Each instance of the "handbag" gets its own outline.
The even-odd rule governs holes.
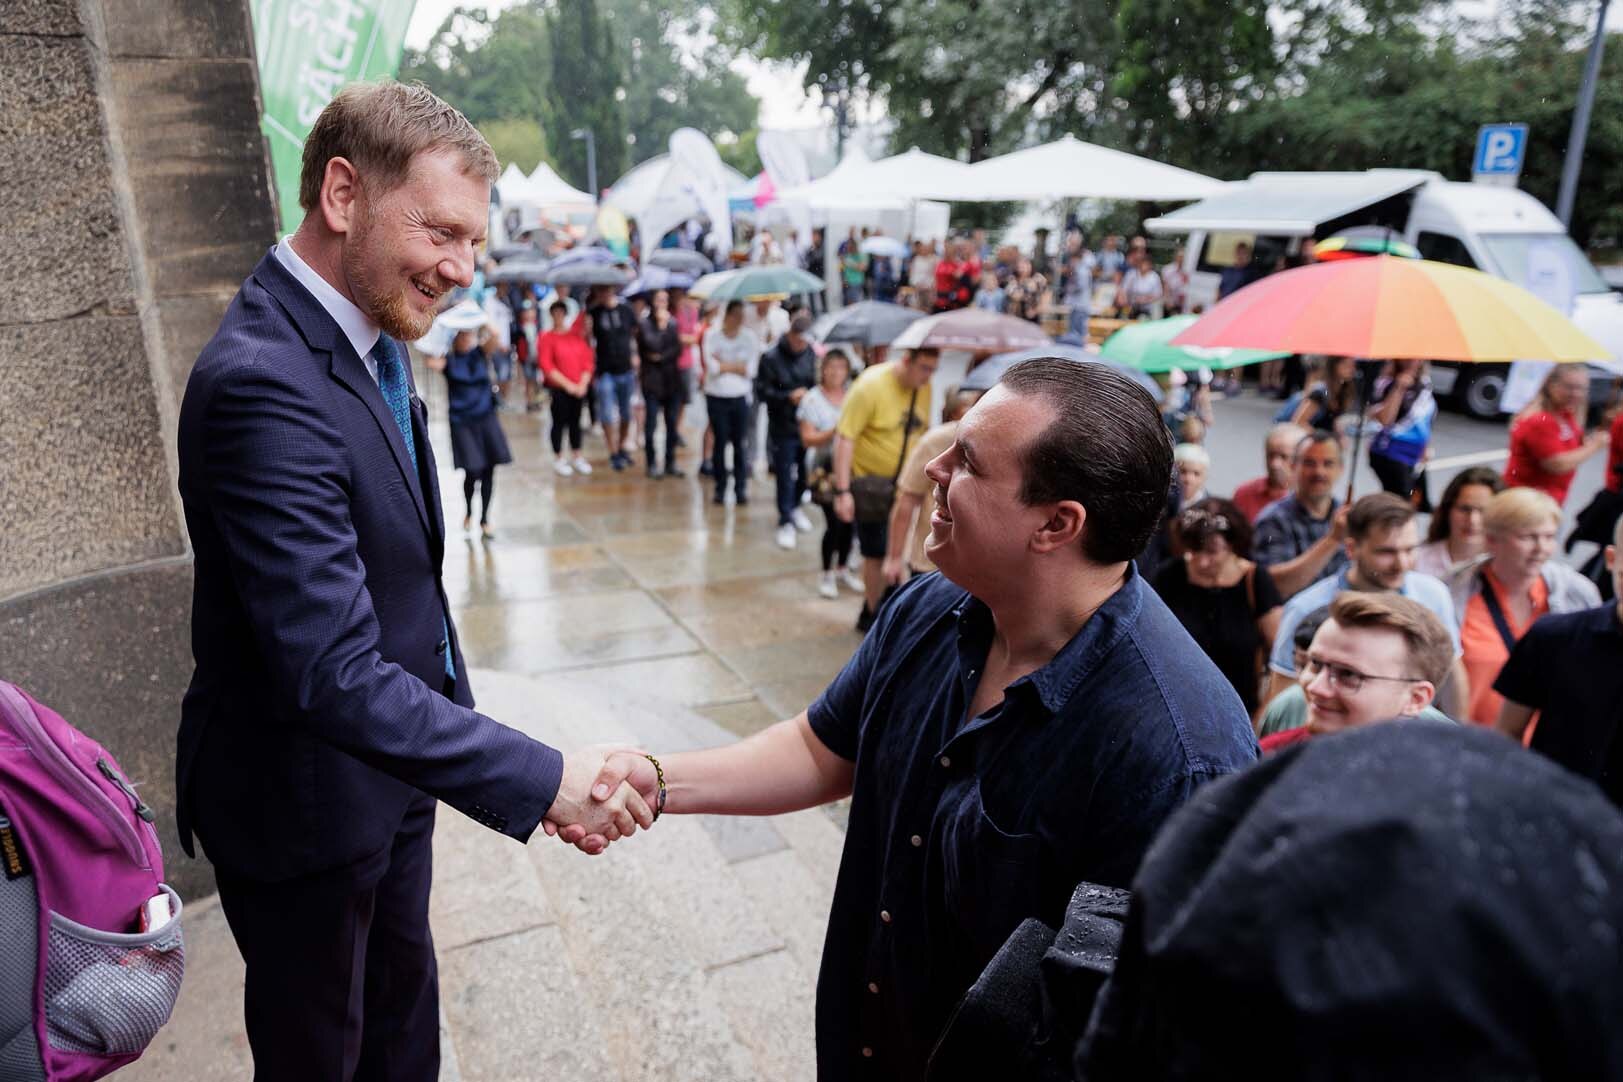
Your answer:
[[[890,478],[875,475],[854,478],[851,482],[851,491],[854,503],[854,517],[858,523],[869,525],[887,522],[894,499],[898,480],[906,458],[914,417],[914,410],[918,392],[915,388],[909,402],[904,431],[904,439],[895,471]]]
[[[811,495],[813,502],[824,508],[831,508],[835,498],[835,483],[832,465],[832,455],[820,449],[814,457],[812,467],[807,475],[806,486]]]

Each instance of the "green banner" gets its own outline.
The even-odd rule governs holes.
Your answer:
[[[338,90],[348,83],[396,75],[401,61],[404,39],[416,0],[251,0],[263,105],[262,128],[269,143],[283,233],[296,230],[303,217],[298,198],[303,142],[317,116]]]

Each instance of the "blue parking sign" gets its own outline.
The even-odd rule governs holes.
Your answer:
[[[1524,124],[1485,125],[1480,128],[1473,163],[1473,176],[1515,178],[1521,173],[1526,151],[1528,127]]]

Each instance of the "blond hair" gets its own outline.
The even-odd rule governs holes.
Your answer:
[[[426,151],[447,150],[459,154],[464,172],[494,184],[498,176],[498,162],[487,141],[461,113],[420,84],[383,81],[355,83],[343,88],[321,112],[304,143],[299,197],[300,205],[308,214],[317,208],[327,165],[335,156],[347,160],[373,195],[385,193],[405,180],[414,156]]]
[[[1524,487],[1515,487],[1496,493],[1488,503],[1482,516],[1485,532],[1501,537],[1517,531],[1537,528],[1549,524],[1559,525],[1562,516],[1560,507],[1552,497],[1540,490]]]
[[[1404,639],[1409,659],[1419,678],[1440,687],[1454,665],[1454,651],[1452,637],[1436,615],[1420,603],[1398,594],[1347,591],[1338,595],[1329,606],[1329,618],[1342,627],[1385,629],[1399,633]]]

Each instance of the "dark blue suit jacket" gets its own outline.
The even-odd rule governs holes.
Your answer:
[[[532,833],[555,796],[563,769],[560,753],[474,711],[463,659],[451,630],[442,585],[443,519],[424,407],[413,390],[411,404],[419,474],[378,387],[338,324],[270,253],[243,285],[190,375],[179,423],[180,488],[195,558],[192,642],[196,668],[182,708],[177,765],[178,818],[183,848],[191,855],[194,831],[216,865],[267,883],[328,869],[381,866],[410,798],[420,790],[521,841]],[[451,650],[459,678],[446,698],[443,650]]]

